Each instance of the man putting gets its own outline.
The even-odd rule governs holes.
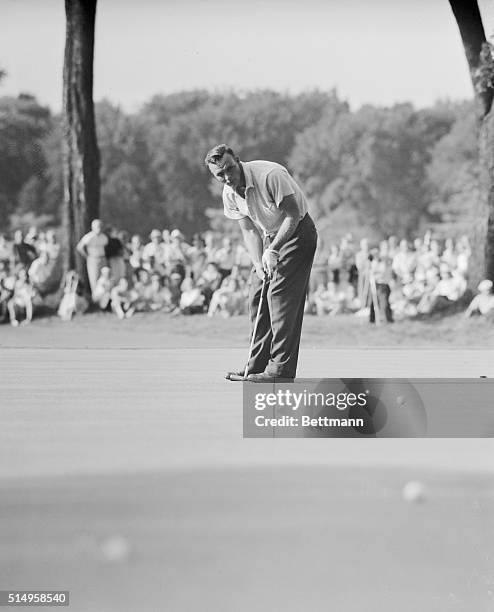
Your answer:
[[[301,189],[283,166],[269,161],[259,161],[242,162],[226,144],[220,144],[211,149],[206,157],[205,162],[213,176],[224,185],[223,200],[225,216],[239,222],[247,250],[253,263],[249,300],[249,307],[252,329],[252,348],[245,371],[229,372],[226,377],[232,380],[244,380],[244,372],[249,373],[246,380],[254,382],[287,382],[295,379],[305,302],[313,259],[317,243],[317,232],[313,222],[307,211],[307,201]],[[265,276],[267,291],[261,296]]]

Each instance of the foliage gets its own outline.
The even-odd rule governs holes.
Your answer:
[[[105,100],[96,105],[97,129],[101,158],[101,210],[104,221],[133,233],[147,234],[153,227],[179,227],[188,235],[210,227],[233,228],[233,223],[221,219],[221,187],[211,179],[203,160],[208,149],[219,142],[228,142],[243,159],[269,159],[286,165],[295,175],[309,195],[311,210],[328,239],[346,226],[355,236],[367,234],[377,239],[384,234],[411,235],[427,223],[465,223],[476,193],[476,153],[473,105],[464,103],[439,103],[430,108],[417,110],[409,103],[386,108],[366,106],[354,111],[332,91],[291,95],[265,90],[244,93],[198,90],[155,96],[137,112],[129,113]],[[12,227],[29,213],[59,223],[62,196],[60,119],[27,95],[16,98],[0,97],[0,218],[4,224],[10,215]]]

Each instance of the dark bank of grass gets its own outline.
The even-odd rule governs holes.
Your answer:
[[[137,314],[129,320],[119,321],[113,314],[97,312],[75,317],[72,322],[62,322],[59,318],[48,313],[24,327],[14,328],[7,324],[0,325],[0,347],[99,347],[160,348],[211,347],[244,347],[248,341],[248,318],[244,316],[226,319],[219,317],[210,318],[204,315],[182,316],[173,316],[163,313]],[[478,317],[465,320],[460,312],[454,315],[413,320],[404,320],[378,326],[369,324],[367,320],[349,315],[322,318],[311,315],[305,316],[302,341],[302,346],[309,348],[340,348],[357,347],[361,348],[390,347],[413,348],[494,348],[494,320]]]

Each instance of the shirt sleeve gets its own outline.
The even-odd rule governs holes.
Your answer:
[[[223,195],[224,214],[228,219],[238,220],[246,217],[246,215],[240,211],[234,197],[232,193],[224,190]]]
[[[87,247],[88,244],[92,238],[93,234],[90,232],[82,236],[77,246],[83,247]]]
[[[279,207],[284,198],[287,196],[296,194],[294,188],[290,180],[288,173],[280,169],[281,170],[276,169],[269,173],[266,178],[266,185],[268,192],[273,199],[277,207]]]

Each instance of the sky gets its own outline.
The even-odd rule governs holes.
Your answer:
[[[94,96],[96,100],[106,98],[130,111],[135,110],[153,95],[195,88],[246,90],[264,88],[293,93],[316,88],[327,90],[333,88],[355,108],[367,103],[385,106],[409,100],[421,108],[441,99],[463,99],[472,97],[472,90],[459,33],[447,0],[245,0],[99,0],[96,31]],[[63,55],[65,31],[64,0],[0,0],[0,65],[9,74],[0,87],[0,95],[16,95],[22,92],[31,93],[54,110],[61,109]],[[494,34],[494,0],[480,0],[487,34]]]

